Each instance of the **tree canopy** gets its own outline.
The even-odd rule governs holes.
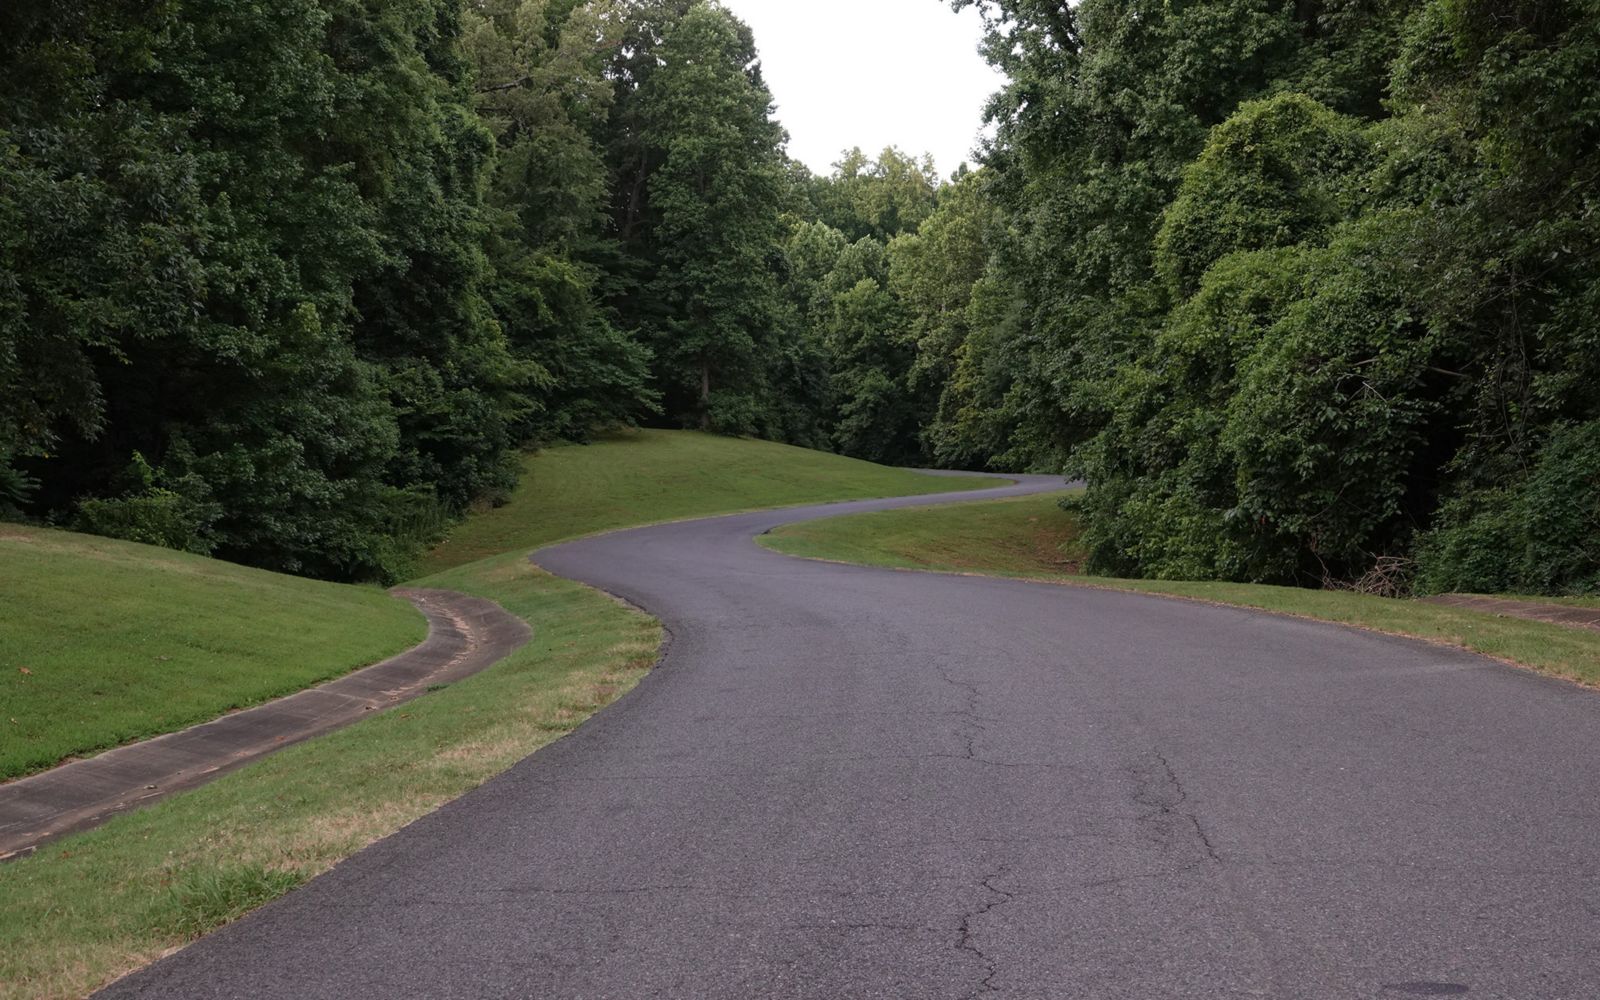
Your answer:
[[[1593,88],[1600,6],[1589,0],[1386,2],[1382,0],[1208,0],[1183,4],[1093,0],[1071,7],[1028,0],[956,0],[985,12],[990,57],[1011,79],[990,106],[998,137],[987,155],[990,192],[1010,229],[985,281],[1005,290],[1009,305],[980,337],[1000,363],[981,367],[975,395],[1001,460],[1070,470],[1089,484],[1081,509],[1095,571],[1299,583],[1358,582],[1377,566],[1410,565],[1421,589],[1588,591],[1600,586],[1600,486],[1592,448],[1600,404],[1594,348],[1597,128]]]
[[[752,31],[715,0],[296,0],[261,6],[208,0],[70,0],[0,9],[0,512],[324,577],[388,580],[471,504],[495,502],[515,480],[518,449],[640,421],[756,435],[889,463],[1066,472],[1088,483],[1077,508],[1095,572],[1358,586],[1376,570],[1425,590],[1600,590],[1600,210],[1600,0],[949,0],[983,13],[985,55],[1005,74],[979,167],[943,179],[914,152],[845,150],[825,177],[789,159]]]

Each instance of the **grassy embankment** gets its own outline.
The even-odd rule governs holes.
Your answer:
[[[441,691],[338,732],[284,751],[207,786],[50,845],[31,857],[0,866],[0,997],[74,997],[260,905],[479,784],[571,729],[633,686],[655,660],[661,635],[658,623],[593,591],[537,571],[524,557],[527,550],[549,541],[627,525],[729,511],[837,499],[947,491],[985,482],[941,480],[782,446],[685,434],[647,433],[615,438],[589,448],[557,448],[529,460],[524,483],[508,506],[470,519],[428,562],[440,572],[416,583],[487,596],[532,624],[535,640],[499,665]],[[120,622],[141,618],[145,602],[179,605],[168,593],[130,580],[133,591],[109,619]],[[69,586],[56,596],[61,614],[74,614]],[[290,635],[298,643],[306,634],[297,622]]]
[[[797,556],[919,570],[997,575],[1143,592],[1245,607],[1329,621],[1461,647],[1581,683],[1600,684],[1600,632],[1488,614],[1421,602],[1377,598],[1348,593],[1245,584],[1104,579],[1075,575],[1080,554],[1074,518],[1058,506],[1059,495],[878,512],[787,526],[760,539],[768,547]]]
[[[950,492],[998,485],[993,479],[932,477],[829,454],[777,444],[687,432],[641,431],[612,437],[589,446],[562,446],[527,459],[520,488],[505,506],[471,517],[425,559],[422,571],[430,573],[511,551],[529,551],[552,542],[630,526],[750,510],[843,500]]]
[[[0,524],[0,605],[4,618],[0,655],[0,781],[47,768],[61,761],[206,720],[298,690],[380,660],[422,641],[427,623],[417,610],[375,588],[334,585],[276,574],[158,548],[52,530]]]

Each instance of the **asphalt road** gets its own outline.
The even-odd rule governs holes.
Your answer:
[[[617,593],[663,617],[673,634],[665,666],[577,733],[279,902],[109,990],[107,996],[357,998],[1086,998],[1472,998],[1594,1000],[1600,986],[1600,696],[1459,652],[1300,620],[1126,594],[979,578],[902,573],[794,560],[757,548],[750,537],[785,521],[911,503],[924,498],[749,515],[649,528],[543,550],[539,564]],[[1036,479],[1006,492],[1055,487]]]

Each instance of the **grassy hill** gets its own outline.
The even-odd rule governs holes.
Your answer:
[[[0,675],[0,780],[52,766],[61,760],[211,719],[232,709],[260,703],[370,664],[418,643],[426,634],[425,620],[415,609],[377,589],[310,581],[148,546],[52,530],[0,524],[0,607],[3,611]]]
[[[432,573],[510,551],[531,549],[566,538],[654,522],[818,502],[946,492],[996,485],[992,479],[933,477],[827,453],[768,442],[683,431],[642,430],[617,434],[590,445],[554,447],[526,458],[521,483],[507,505],[472,516],[425,559],[423,573]]]

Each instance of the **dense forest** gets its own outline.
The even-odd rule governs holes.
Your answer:
[[[936,424],[931,438],[990,452],[999,465],[1065,465],[1089,484],[1081,509],[1093,570],[1109,574],[1321,584],[1390,580],[1390,589],[1555,592],[1600,589],[1600,90],[1600,4],[1593,0],[1088,0],[1081,2],[985,1],[989,56],[1012,80],[990,109],[998,130],[986,190],[1005,214],[983,282],[997,300],[969,335],[954,422]]]
[[[904,151],[847,152],[825,177],[789,159],[750,29],[713,0],[62,0],[0,7],[0,513],[334,579],[391,579],[469,507],[507,495],[523,449],[639,422],[769,438],[895,464],[1065,472],[1088,484],[1076,507],[1096,573],[1404,589],[1588,593],[1600,586],[1600,0],[953,0],[984,14],[984,53],[1010,80],[988,109],[994,132],[975,169],[946,178]]]

